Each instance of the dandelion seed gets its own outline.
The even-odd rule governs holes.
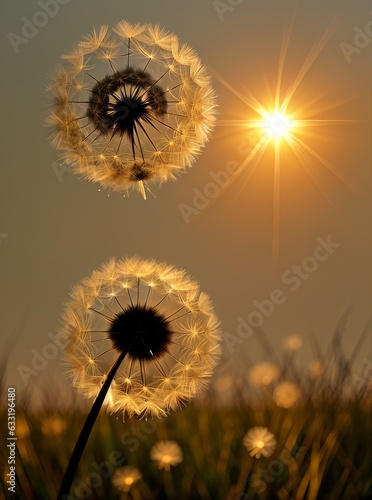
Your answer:
[[[273,399],[277,406],[284,408],[289,408],[293,406],[298,402],[302,395],[301,389],[299,387],[296,383],[289,381],[283,381],[276,386],[273,392]]]
[[[125,466],[116,470],[113,477],[112,481],[114,485],[121,491],[126,493],[129,492],[133,484],[138,481],[142,478],[142,473],[135,467],[129,466]]]
[[[89,180],[117,191],[121,191],[136,186],[145,199],[148,181],[165,182],[191,165],[208,139],[215,122],[216,109],[215,96],[205,69],[198,57],[187,45],[181,45],[175,35],[168,34],[158,26],[144,25],[133,26],[123,20],[110,33],[106,25],[83,38],[70,54],[63,57],[67,64],[57,69],[49,88],[53,103],[47,122],[54,128],[52,144],[63,151],[64,160],[73,165],[74,171]]]
[[[262,388],[271,384],[280,377],[280,369],[275,365],[271,363],[267,362],[263,362],[255,365],[251,367],[248,371],[248,379],[253,386],[257,388]]]
[[[180,447],[176,442],[172,441],[160,441],[152,447],[150,452],[150,456],[153,461],[157,462],[159,470],[163,469],[169,471],[171,467],[173,467],[177,465],[183,461],[183,455],[182,451]]]
[[[259,458],[262,456],[266,457],[270,457],[273,453],[276,447],[277,442],[274,436],[267,428],[263,427],[252,427],[246,434],[243,439],[243,444],[251,454],[249,456]]]

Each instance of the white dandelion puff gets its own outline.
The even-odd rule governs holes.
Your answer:
[[[152,448],[150,452],[150,456],[153,461],[157,462],[159,469],[163,469],[169,471],[171,467],[173,467],[177,465],[183,461],[183,455],[182,451],[180,447],[176,442],[172,441],[158,441]]]
[[[133,485],[135,483],[141,479],[142,475],[140,471],[135,467],[129,466],[125,466],[120,468],[115,471],[113,476],[112,483],[116,486],[118,490],[125,493],[129,492]]]
[[[248,373],[248,379],[252,386],[258,388],[262,388],[268,386],[278,379],[280,375],[280,368],[274,364],[269,362],[261,362],[249,368]]]
[[[53,127],[52,146],[64,151],[62,158],[73,167],[74,171],[89,180],[116,191],[121,191],[136,186],[145,199],[149,181],[165,182],[192,165],[196,157],[209,138],[216,121],[216,99],[206,69],[194,51],[186,45],[180,44],[178,38],[156,25],[132,25],[126,21],[120,21],[111,32],[105,25],[85,37],[63,58],[66,64],[57,69],[49,87],[53,103],[47,123]]]
[[[246,434],[243,439],[243,444],[251,454],[249,456],[259,458],[262,456],[266,457],[270,457],[275,450],[277,442],[273,434],[265,427],[252,427]]]
[[[208,385],[213,370],[220,356],[220,342],[219,323],[210,300],[184,272],[166,264],[134,257],[119,261],[111,260],[73,289],[70,300],[63,315],[63,327],[62,332],[66,339],[66,357],[73,383],[86,398],[97,396],[108,372],[119,353],[125,352],[126,356],[116,374],[110,389],[110,397],[106,399],[108,410],[114,412],[121,411],[126,418],[135,415],[142,417],[161,417],[178,408],[180,404],[195,396]],[[168,398],[168,391],[173,394]]]
[[[281,381],[275,388],[273,392],[273,399],[277,406],[284,408],[289,408],[295,405],[300,399],[302,395],[302,392],[300,388],[295,382],[289,381]]]

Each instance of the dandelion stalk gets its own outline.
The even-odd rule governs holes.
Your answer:
[[[121,352],[117,360],[110,370],[106,379],[95,401],[94,402],[78,438],[65,473],[58,495],[58,500],[65,500],[70,490],[79,463],[92,429],[114,377],[123,360],[127,353],[125,352]]]
[[[174,498],[176,493],[173,476],[171,469],[169,472],[165,470],[163,472],[165,491],[167,495],[167,498]]]
[[[220,352],[219,322],[213,311],[209,297],[200,291],[197,283],[192,281],[184,272],[166,264],[134,257],[119,261],[111,260],[74,288],[71,293],[71,299],[63,315],[64,324],[61,332],[66,338],[66,357],[71,366],[74,383],[85,396],[92,397],[98,393],[77,441],[60,488],[58,500],[66,500],[81,457],[94,424],[111,384],[113,385],[107,407],[111,413],[121,411],[124,419],[136,416],[140,418],[163,417],[186,401],[194,397],[206,386],[211,369],[216,365]],[[112,366],[102,386],[97,389],[97,382],[102,380],[102,362],[104,366]],[[168,451],[164,460],[173,460],[173,449]],[[114,365],[113,354],[114,349],[119,355]],[[185,308],[188,315],[178,313]],[[106,341],[111,341],[112,348],[108,348]],[[106,338],[101,338],[102,331],[106,333]],[[179,342],[173,343],[174,338]]]

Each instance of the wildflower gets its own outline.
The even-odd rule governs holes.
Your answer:
[[[87,397],[96,397],[119,353],[123,358],[104,401],[111,412],[122,411],[124,417],[163,417],[189,399],[195,397],[207,384],[219,357],[220,349],[219,323],[214,313],[209,297],[199,291],[199,286],[182,272],[168,265],[135,257],[118,261],[112,260],[94,272],[73,289],[70,301],[64,313],[63,333],[67,341],[66,350],[67,360],[70,365],[73,384]]]
[[[66,423],[60,416],[56,415],[50,415],[43,418],[41,422],[41,426],[42,432],[45,436],[52,437],[60,436],[64,431],[66,427]]]
[[[251,367],[248,371],[248,378],[250,382],[254,387],[259,388],[270,385],[272,383],[280,376],[280,369],[275,365],[271,363],[267,362],[263,362],[255,365]]]
[[[114,474],[112,482],[120,491],[125,492],[129,492],[133,484],[141,479],[142,475],[139,470],[135,467],[129,466],[125,466],[116,470]]]
[[[301,337],[298,335],[290,335],[283,339],[282,344],[285,349],[290,351],[294,351],[299,350],[302,346],[303,342]]]
[[[283,381],[276,386],[273,393],[273,399],[277,406],[284,408],[290,408],[298,402],[301,397],[302,393],[300,389],[296,383],[289,381]]]
[[[164,469],[169,472],[171,466],[175,466],[182,462],[183,458],[182,451],[180,447],[176,442],[172,441],[160,441],[152,447],[150,452],[150,456],[152,460],[158,463],[158,469]]]
[[[49,89],[53,100],[52,108],[47,121],[54,129],[52,143],[56,147],[64,151],[63,160],[73,165],[73,169],[87,179],[119,192],[135,185],[146,199],[147,182],[154,180],[160,183],[171,179],[191,165],[208,139],[215,122],[215,96],[205,69],[195,52],[186,45],[181,45],[177,37],[166,32],[158,26],[146,25],[132,25],[126,21],[120,21],[111,33],[106,25],[86,36],[74,47],[70,54],[63,56],[66,64],[56,70]]]
[[[252,427],[246,434],[243,439],[243,444],[251,454],[249,456],[259,458],[262,456],[266,457],[270,457],[273,453],[276,447],[276,440],[273,434],[265,427]]]

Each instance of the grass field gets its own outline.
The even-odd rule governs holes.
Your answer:
[[[261,389],[251,374],[238,382],[228,376],[217,378],[204,399],[191,404],[161,421],[130,419],[124,423],[119,415],[109,415],[102,409],[88,442],[69,499],[116,499],[219,499],[240,500],[254,498],[307,499],[353,499],[372,498],[372,431],[371,408],[372,401],[369,381],[359,379],[359,385],[344,365],[333,363],[333,369],[311,377],[286,368],[276,374],[277,380],[264,379]],[[54,412],[54,400],[49,395],[45,408],[37,413],[27,410],[27,403],[18,404],[16,418],[17,451],[16,464],[16,498],[44,500],[55,498],[76,439],[83,424],[86,414],[72,406],[69,410]],[[276,446],[270,456],[258,458],[243,445],[243,438],[249,430],[257,426],[266,427],[275,436]],[[158,468],[158,464],[151,458],[151,448],[161,440],[176,441],[182,450],[182,459],[168,470]],[[138,479],[130,472],[125,487],[120,490],[112,482],[118,475],[116,470],[128,465],[136,468]],[[291,380],[299,392],[293,400],[289,391],[280,400],[275,392],[282,379]],[[229,405],[221,405],[221,389],[229,393]],[[6,413],[2,408],[2,435],[6,435]],[[4,490],[7,494],[6,473],[10,471],[7,465],[2,478]],[[243,391],[257,395],[249,400],[243,395]],[[4,445],[1,452],[4,456],[7,452]],[[268,364],[265,373],[270,373]],[[6,498],[15,497],[9,493]]]

